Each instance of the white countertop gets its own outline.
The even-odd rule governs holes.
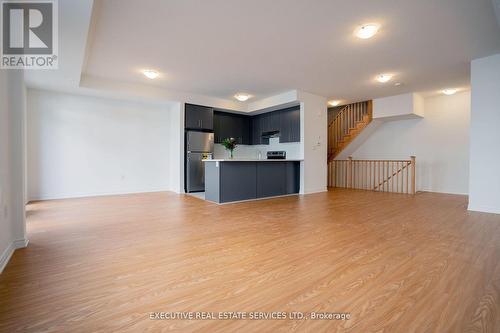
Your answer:
[[[303,161],[303,159],[252,159],[248,159],[242,158],[244,159],[206,159],[202,161],[205,162],[279,162],[298,161]]]

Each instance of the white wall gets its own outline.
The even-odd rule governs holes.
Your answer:
[[[28,196],[29,200],[61,198],[169,190],[171,186],[169,169],[170,165],[169,148],[172,144],[169,112],[172,105],[154,105],[36,90],[28,90]]]
[[[327,99],[323,97],[304,92],[299,92],[299,97],[301,108],[301,138],[304,160],[301,164],[301,193],[310,193],[326,191],[327,185]]]
[[[184,193],[184,117],[184,103],[177,102],[172,104],[169,109],[169,124],[170,128],[168,133],[169,137],[168,141],[169,143],[169,174],[170,190],[179,193]]]
[[[4,269],[14,250],[27,245],[25,226],[24,201],[25,194],[24,177],[24,139],[25,103],[26,99],[23,75],[22,71],[0,70],[0,273]]]
[[[373,101],[373,119],[386,118],[400,118],[404,117],[409,118],[422,117],[424,116],[423,103],[423,98],[419,95],[415,93],[404,94],[375,99]]]
[[[472,61],[471,69],[472,102],[470,136],[471,140],[470,151],[470,184],[469,209],[471,210],[495,213],[500,213],[500,156],[498,148],[500,144],[500,105],[499,101],[500,85],[500,54]]]
[[[468,194],[469,123],[470,119],[470,92],[462,92],[452,96],[438,96],[425,99],[424,104],[425,118],[392,121],[384,123],[365,141],[363,145],[352,154],[354,159],[409,159],[410,155],[415,155],[417,159],[417,190],[448,193]]]

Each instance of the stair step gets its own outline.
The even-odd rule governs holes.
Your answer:
[[[366,113],[361,115],[357,114],[354,120],[354,123],[346,129],[346,133],[342,133],[340,139],[334,143],[335,148],[329,148],[329,158],[334,158],[344,150],[368,125],[372,120],[372,115],[371,110],[368,109]],[[333,121],[329,123],[329,126],[333,126],[335,122]],[[354,112],[348,109],[347,112]]]

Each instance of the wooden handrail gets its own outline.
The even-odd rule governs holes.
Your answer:
[[[337,120],[342,112],[344,112],[349,105],[346,105],[341,108],[343,109],[340,109],[340,110],[330,124],[333,124],[334,121]]]
[[[416,160],[415,156],[411,156],[410,160],[353,160],[351,156],[346,160],[331,160],[328,164],[328,187],[336,187],[400,193],[416,194]]]
[[[334,116],[332,121],[328,125],[328,147],[329,161],[340,152],[372,119],[372,101],[367,101],[365,102],[359,102],[346,105],[340,108],[336,115]]]

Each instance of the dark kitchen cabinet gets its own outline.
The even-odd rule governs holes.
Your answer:
[[[222,114],[218,113],[219,112],[214,112],[213,131],[214,129],[214,143],[220,143],[222,142],[224,123],[222,118]]]
[[[252,145],[265,145],[269,144],[269,138],[262,138],[263,132],[280,131],[279,141],[282,143],[293,142],[300,142],[300,106],[280,110],[253,116],[249,116],[221,111],[217,111],[213,112],[213,118],[212,122],[213,126],[215,143],[221,143],[226,138],[236,138],[237,144]],[[191,105],[186,105],[186,128],[188,128],[188,107],[195,107]],[[193,128],[197,129],[199,124],[199,120],[189,124]],[[201,129],[209,129],[207,126]],[[200,123],[204,124],[205,120]]]
[[[185,104],[185,129],[204,130],[213,130],[214,126],[214,110],[210,107],[194,105],[190,104]]]
[[[270,161],[264,160],[256,162],[254,161],[233,161],[222,162],[210,161],[205,162],[205,196],[206,200],[220,203],[276,196],[295,194],[299,193],[300,185],[300,162],[296,161]]]
[[[250,132],[251,128],[251,123],[250,117],[242,115],[238,115],[225,112],[214,112],[214,133],[215,143],[221,143],[226,138],[235,138],[238,144],[242,144],[247,145],[251,144],[251,136]]]
[[[300,142],[300,107],[293,107],[295,108],[290,108],[279,111],[280,117],[279,116],[280,122],[280,143],[296,142]]]
[[[274,196],[285,195],[287,191],[286,176],[286,166],[287,162],[269,162],[265,163],[257,163],[257,197],[269,197]]]
[[[255,162],[222,162],[219,167],[220,171],[220,202],[226,202],[244,200],[255,199],[257,196],[257,190],[256,186],[257,180],[257,166]]]
[[[299,193],[300,185],[300,162],[287,162],[285,168],[286,172],[286,189],[285,194],[290,194]]]
[[[230,119],[227,113],[219,112],[214,112],[214,142],[217,143],[222,143],[225,138],[230,137],[230,133],[232,124],[231,125]]]
[[[265,124],[266,121],[265,114],[260,114],[262,115],[257,115],[252,117],[251,120],[251,127],[252,131],[251,140],[253,145],[269,144],[269,139],[267,138],[262,138],[262,133],[264,132]]]
[[[251,118],[251,127],[252,133],[251,135],[252,145],[257,145],[261,144],[261,132],[262,134],[260,120],[259,116],[255,116]]]
[[[265,113],[261,115],[262,117],[262,132],[279,131],[280,129],[280,113],[279,111],[275,111],[273,112]]]
[[[233,121],[235,129],[234,137],[237,139],[238,144],[250,145],[251,144],[250,137],[250,132],[251,124],[250,117],[247,116],[235,115]]]

